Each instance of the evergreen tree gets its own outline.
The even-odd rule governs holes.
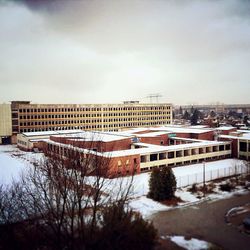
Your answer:
[[[193,105],[190,110],[190,113],[193,114],[194,112],[195,111]]]
[[[216,114],[213,110],[210,112],[210,116],[214,118],[216,115]]]
[[[173,198],[176,190],[176,179],[174,174],[172,170],[172,168],[168,167],[164,167],[161,172],[161,180],[163,183],[163,194],[164,198],[162,199],[168,199]]]
[[[182,115],[183,115],[183,110],[181,106],[180,106],[179,110],[179,114]]]
[[[246,126],[250,125],[248,123],[248,116],[246,114],[243,119],[243,122]]]
[[[159,200],[160,196],[161,189],[160,176],[160,169],[155,167],[151,173],[149,183],[149,190],[148,197],[153,199],[154,200]]]
[[[176,190],[176,180],[174,175],[172,169],[168,167],[165,167],[160,170],[159,168],[154,168],[151,174],[149,182],[149,190],[148,197],[154,199],[152,200],[161,201],[168,199],[173,198]]]
[[[183,116],[183,119],[189,120],[190,119],[190,115],[188,111],[186,110]]]
[[[197,125],[199,117],[199,111],[196,109],[195,109],[191,117],[191,125]]]

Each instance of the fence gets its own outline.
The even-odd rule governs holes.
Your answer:
[[[233,167],[218,168],[218,169],[205,171],[205,176],[203,171],[198,173],[182,176],[177,177],[177,187],[183,187],[188,186],[193,184],[202,183],[204,180],[207,181],[215,180],[221,178],[235,175],[244,174],[249,172],[249,167],[246,165],[240,164],[242,165],[231,166]]]

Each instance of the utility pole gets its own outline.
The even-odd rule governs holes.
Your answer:
[[[205,182],[205,161],[203,161],[203,195],[205,198],[205,185],[206,187]]]

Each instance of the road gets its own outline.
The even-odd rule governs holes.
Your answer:
[[[230,250],[234,250],[238,249],[243,250],[250,250],[250,235],[240,233],[236,226],[226,224],[224,217],[227,211],[233,207],[240,206],[250,202],[250,193],[244,195],[231,197],[231,198],[213,201],[208,201],[192,206],[159,212],[151,216],[154,226],[157,228],[160,236],[173,235],[181,235],[196,238],[210,242],[219,246],[223,249]]]

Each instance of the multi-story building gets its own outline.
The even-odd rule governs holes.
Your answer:
[[[80,129],[85,130],[108,131],[118,131],[126,128],[137,127],[147,127],[151,126],[171,124],[172,120],[172,104],[160,103],[151,104],[140,103],[135,101],[131,102],[125,102],[122,104],[32,104],[27,101],[13,101],[10,106],[11,108],[12,126],[13,142],[16,142],[16,134],[24,132],[47,131]]]
[[[0,104],[0,144],[3,144],[10,143],[11,139],[12,132],[11,113],[11,109],[9,104]]]

